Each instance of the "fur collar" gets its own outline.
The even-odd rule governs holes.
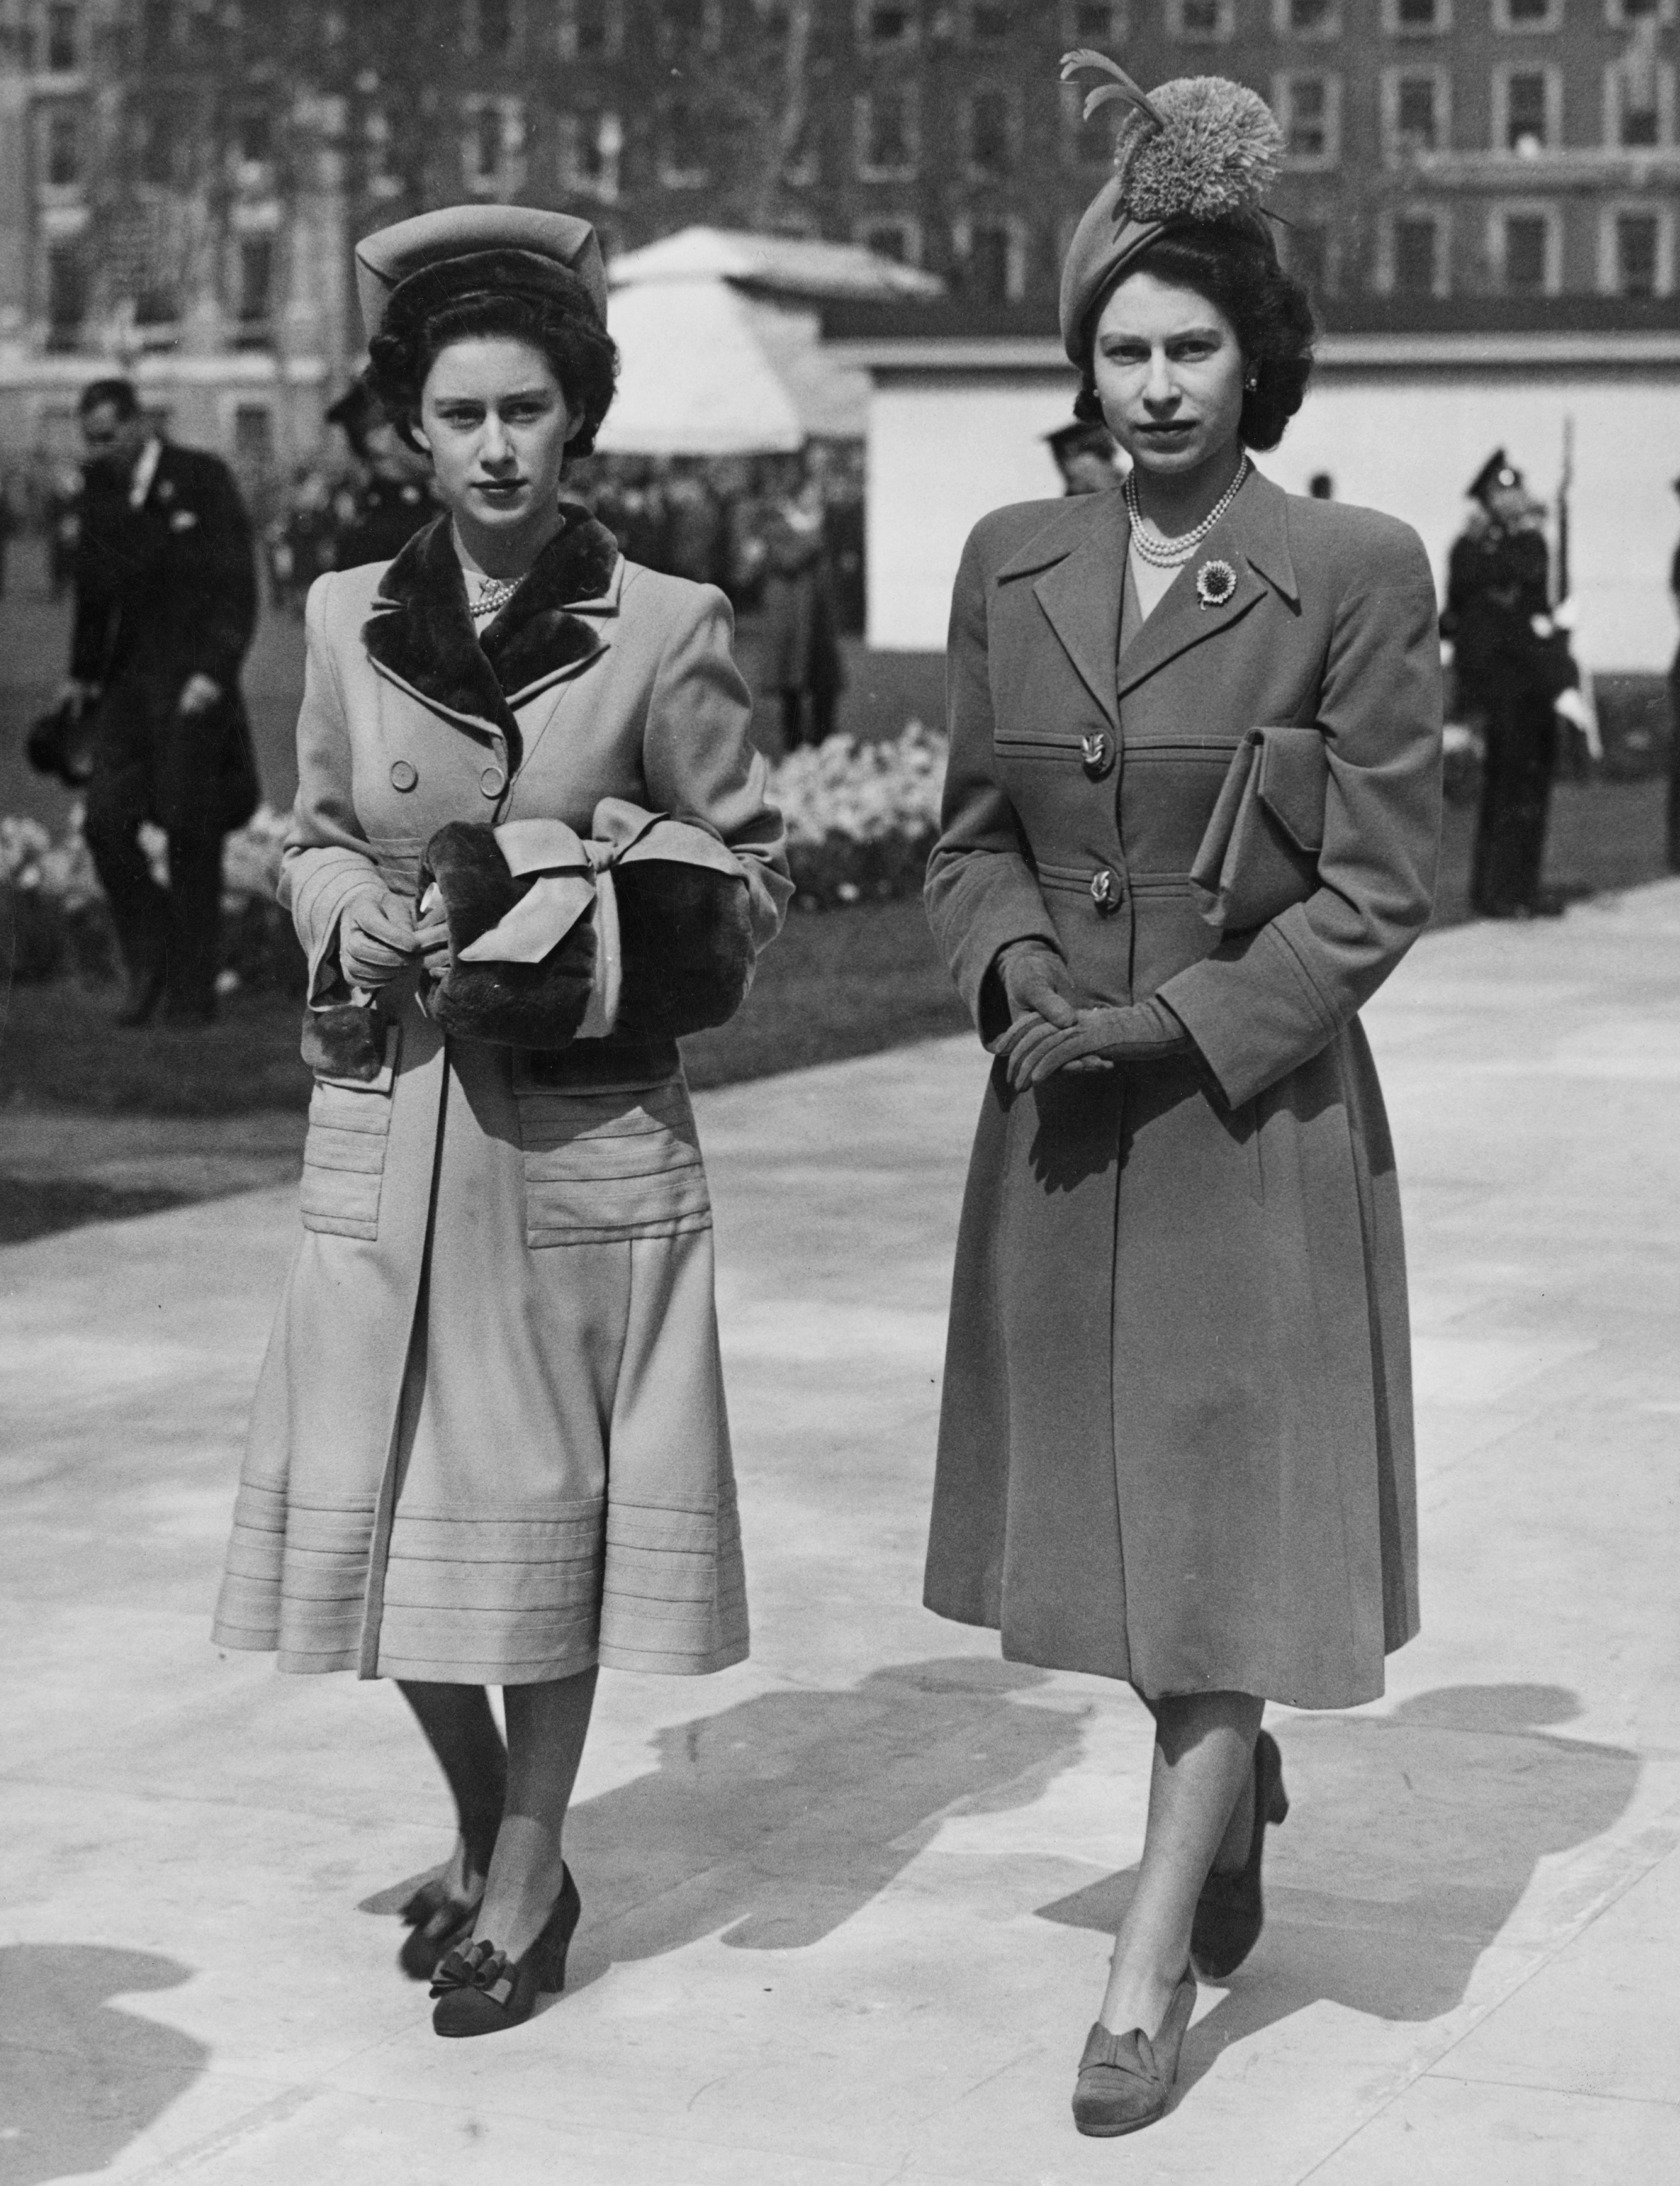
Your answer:
[[[479,634],[475,632],[446,515],[440,515],[411,539],[385,572],[362,636],[371,659],[396,679],[452,715],[489,725],[506,739],[516,765],[520,739],[513,708],[520,698],[602,649],[604,642],[593,622],[566,610],[577,603],[600,599],[609,587],[619,551],[613,535],[580,505],[562,503],[566,524],[541,553],[508,605]]]

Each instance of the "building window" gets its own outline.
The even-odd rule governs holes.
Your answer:
[[[176,14],[175,0],[143,0],[142,20],[142,34],[147,58],[155,60],[163,58],[176,42]]]
[[[722,40],[722,14],[720,0],[661,0],[661,26],[668,48],[676,50],[686,47],[714,50]]]
[[[963,293],[979,301],[998,304],[1017,301],[1023,290],[1025,255],[1020,230],[1015,222],[1005,220],[981,220],[959,224],[955,237]]]
[[[1536,295],[1555,294],[1560,283],[1561,238],[1559,218],[1554,207],[1525,206],[1496,210],[1492,218],[1491,247],[1498,284],[1507,294]]]
[[[1513,68],[1497,70],[1493,85],[1497,149],[1524,156],[1532,156],[1554,145],[1558,139],[1561,98],[1561,79],[1555,68]]]
[[[236,315],[241,331],[247,334],[266,330],[272,314],[275,251],[273,238],[266,235],[244,238],[238,245]]]
[[[1010,0],[969,0],[968,28],[970,39],[977,45],[1005,43],[1015,29],[1017,8]]]
[[[369,108],[363,117],[364,177],[367,188],[372,196],[386,199],[401,193],[403,183],[395,167],[395,136],[388,114],[380,107]]]
[[[1015,101],[1008,92],[993,88],[975,92],[969,101],[967,140],[968,162],[972,173],[979,179],[998,179],[1008,175],[1013,167],[1016,131]]]
[[[902,47],[914,42],[917,29],[917,11],[914,0],[857,0],[856,28],[859,42],[876,48]]]
[[[48,245],[46,255],[48,342],[53,350],[72,349],[76,345],[86,311],[87,291],[85,269],[80,247],[71,243],[64,242]]]
[[[1224,42],[1232,36],[1235,28],[1235,0],[1169,0],[1168,16],[1168,36],[1181,42],[1195,43]]]
[[[55,188],[74,188],[82,179],[81,135],[80,117],[72,109],[62,108],[48,112],[45,123],[44,176],[48,184]]]
[[[1397,36],[1440,36],[1452,29],[1452,0],[1384,0],[1384,29],[1388,35]]]
[[[558,117],[560,180],[563,187],[607,201],[616,199],[620,189],[624,130],[618,113],[610,110],[591,115],[567,114]]]
[[[665,188],[677,189],[703,188],[709,181],[703,119],[687,102],[676,101],[665,110],[660,180]]]
[[[1292,223],[1285,233],[1284,249],[1289,272],[1312,293],[1317,294],[1329,293],[1331,284],[1331,243],[1330,225],[1323,221],[1308,220]]]
[[[508,98],[482,98],[468,101],[463,154],[464,177],[468,187],[489,193],[510,195],[523,180],[524,112],[520,100]]]
[[[561,0],[559,43],[563,59],[603,61],[619,57],[622,51],[624,9],[620,0]]]
[[[914,90],[909,84],[876,90],[860,98],[857,104],[858,172],[864,179],[902,179],[913,177],[916,171],[918,132]]]
[[[1417,296],[1440,296],[1448,294],[1448,262],[1445,216],[1438,211],[1409,210],[1394,215],[1388,231],[1387,287],[1393,293]]]
[[[910,217],[866,221],[856,231],[856,240],[877,255],[903,265],[916,266],[921,262],[921,242],[919,224]]]
[[[1561,0],[1493,0],[1493,21],[1495,29],[1505,32],[1551,32],[1561,27]]]
[[[490,59],[506,59],[512,56],[518,42],[518,25],[516,0],[467,0],[468,49]]]
[[[44,60],[47,70],[58,74],[75,72],[81,64],[81,8],[72,4],[52,4],[45,9]]]
[[[1673,132],[1674,74],[1672,64],[1655,59],[1654,42],[1640,36],[1631,51],[1604,70],[1604,141],[1609,147],[1627,149],[1654,148],[1671,143]]]
[[[1322,169],[1335,165],[1339,156],[1340,78],[1326,74],[1288,73],[1274,78],[1273,107],[1284,136],[1287,164],[1296,169]]]
[[[1650,297],[1667,294],[1672,283],[1672,238],[1667,218],[1662,211],[1640,207],[1612,208],[1605,216],[1601,240],[1601,285],[1610,293],[1628,297]]]
[[[1118,48],[1126,39],[1129,29],[1125,0],[1064,0],[1062,35],[1070,46],[1095,46],[1105,48]]]
[[[1273,0],[1274,26],[1277,36],[1326,40],[1339,36],[1341,30],[1341,0]]]
[[[1675,12],[1674,0],[1605,0],[1605,20],[1611,28],[1632,28],[1647,22],[1667,24],[1673,22]]]
[[[1384,81],[1384,108],[1388,149],[1396,156],[1444,149],[1449,142],[1447,78],[1438,70],[1412,69],[1388,71]]]

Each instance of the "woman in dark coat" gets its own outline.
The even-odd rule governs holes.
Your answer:
[[[940,1614],[999,1628],[1008,1658],[1128,1679],[1156,1715],[1154,1772],[1142,1864],[1074,2095],[1081,2131],[1124,2133],[1164,2112],[1201,1970],[1226,1976],[1258,1937],[1263,1833],[1286,1811],[1277,1746],[1259,1728],[1265,1700],[1330,1709],[1380,1694],[1384,1655],[1416,1631],[1414,1499],[1405,1276],[1394,1163],[1380,1091],[1357,1013],[1426,922],[1433,885],[1439,811],[1440,708],[1433,586],[1422,545],[1406,526],[1365,510],[1287,496],[1251,468],[1246,449],[1274,446],[1306,386],[1313,322],[1254,206],[1277,150],[1275,125],[1253,93],[1207,78],[1128,98],[1116,174],[1084,217],[1064,270],[1061,329],[1084,392],[1133,460],[1126,492],[1000,509],[972,535],[955,586],[949,644],[951,767],[927,894],[933,928],[995,1062],[972,1156],[955,1271],[926,1600]],[[1215,928],[1226,905],[1190,875],[1246,732],[1295,727],[1311,762],[1299,832],[1319,852],[1276,916]]]
[[[720,593],[628,563],[610,534],[558,492],[568,447],[586,451],[613,393],[604,269],[589,224],[537,209],[474,205],[423,215],[364,241],[357,255],[378,395],[430,454],[442,513],[389,562],[323,576],[311,591],[297,796],[281,886],[310,961],[306,1055],[317,1071],[304,1163],[301,1236],[260,1381],[216,1629],[223,1645],[277,1651],[282,1670],[395,1679],[448,1774],[462,1824],[456,1858],[410,1903],[404,1970],[434,1980],[436,2031],[455,2037],[499,2032],[561,1985],[580,1901],[562,1837],[600,1667],[705,1674],[746,1655],[748,1613],[713,1293],[711,1204],[675,1038],[729,1014],[779,923],[790,886]],[[504,1689],[505,1756],[484,1688]]]

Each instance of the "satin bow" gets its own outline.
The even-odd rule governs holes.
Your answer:
[[[578,1038],[604,1037],[616,1024],[622,987],[622,958],[613,868],[647,861],[687,864],[741,877],[742,868],[729,849],[705,829],[647,811],[625,799],[608,796],[596,804],[587,839],[558,820],[531,819],[507,822],[492,831],[512,876],[537,875],[532,886],[496,925],[458,952],[461,962],[538,963],[546,956],[594,906],[596,945],[591,993]]]

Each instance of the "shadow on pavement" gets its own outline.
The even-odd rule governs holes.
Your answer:
[[[1515,1685],[1445,1687],[1413,1697],[1386,1718],[1302,1716],[1275,1725],[1293,1806],[1284,1833],[1268,1836],[1268,1931],[1224,1998],[1190,2032],[1180,2083],[1190,2086],[1227,2046],[1319,2001],[1389,2021],[1431,2022],[1460,2004],[1478,1959],[1501,1937],[1543,1858],[1571,1850],[1605,1833],[1627,1808],[1639,1775],[1638,1757],[1625,1749],[1559,1737],[1545,1728],[1580,1712],[1575,1696],[1559,1687]],[[1112,1931],[1130,1898],[1134,1868],[1041,1909],[1047,1919]]]
[[[192,1978],[192,1969],[165,1956],[90,1945],[42,1943],[0,1948],[0,2077],[4,2081],[4,2136],[0,2138],[0,2186],[32,2186],[104,2168],[200,2077],[210,2060],[207,2047],[184,2033],[115,2006],[112,1998],[176,1987]]]
[[[882,1891],[933,1836],[939,1817],[959,1803],[967,1811],[1003,1810],[1029,1802],[1078,1752],[1084,1714],[1019,1698],[1047,1680],[1040,1671],[963,1656],[882,1668],[850,1690],[770,1692],[659,1735],[658,1770],[577,1807],[568,1828],[585,1892],[613,1920],[607,1947],[619,1962],[655,1957],[720,1931],[729,1946],[764,1951],[803,1948],[829,1935]],[[580,1983],[605,1970],[589,1948],[588,1907],[578,1950]]]

